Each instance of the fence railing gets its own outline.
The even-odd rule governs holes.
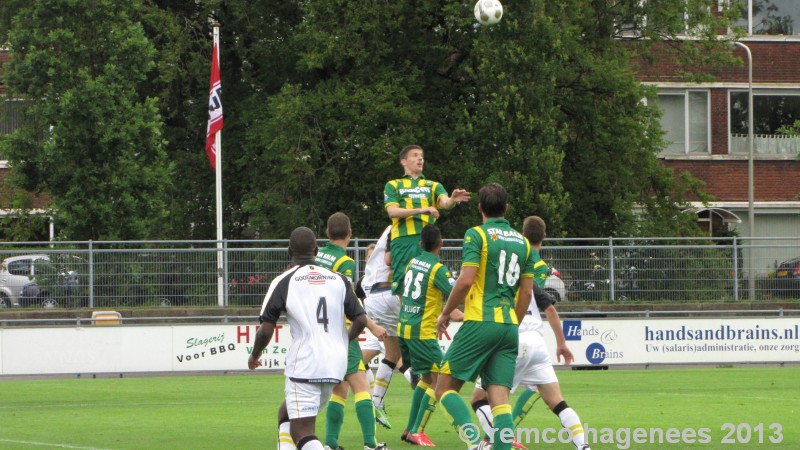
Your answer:
[[[753,140],[754,151],[759,154],[796,154],[800,153],[800,137],[788,135],[770,135],[758,134],[753,136]],[[730,145],[731,153],[749,153],[748,134],[730,134]]]
[[[60,242],[4,243],[0,248],[0,307],[107,308],[175,306],[260,306],[271,281],[290,265],[286,240],[256,241],[231,241],[222,241],[219,250],[215,241]],[[800,298],[800,257],[800,237],[744,239],[739,238],[563,239],[545,241],[541,255],[558,274],[548,278],[546,288],[566,302],[643,302],[662,303],[707,302]],[[461,240],[447,240],[441,252],[441,260],[457,275],[461,264]],[[353,239],[348,252],[356,260],[358,272],[363,270],[366,247],[375,240]],[[217,252],[222,252],[223,267],[217,267]],[[225,295],[220,299],[217,288],[221,281]]]

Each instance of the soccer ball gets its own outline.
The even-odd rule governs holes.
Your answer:
[[[478,0],[474,8],[474,14],[476,19],[483,25],[493,25],[497,23],[501,20],[503,13],[503,7],[499,0]]]

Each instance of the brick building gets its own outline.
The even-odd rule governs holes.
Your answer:
[[[723,233],[730,227],[741,237],[749,237],[753,228],[755,237],[800,237],[800,136],[785,135],[780,129],[794,125],[800,118],[800,0],[749,0],[747,11],[737,24],[748,30],[748,35],[739,41],[752,53],[752,71],[754,140],[753,210],[755,227],[751,227],[749,217],[749,134],[749,61],[746,49],[734,46],[734,54],[742,59],[743,66],[712,72],[716,80],[710,83],[692,83],[682,82],[669,58],[658,58],[656,65],[640,67],[639,75],[643,82],[653,85],[658,89],[658,103],[663,112],[662,126],[671,145],[660,155],[665,166],[677,172],[687,171],[706,183],[706,191],[715,197],[709,211],[698,204],[699,218],[713,235]]]

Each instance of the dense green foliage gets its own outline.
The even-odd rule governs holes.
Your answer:
[[[490,28],[475,24],[471,3],[434,0],[359,3],[358,8],[343,0],[236,2],[214,0],[126,2],[97,1],[89,8],[79,0],[10,0],[0,5],[0,41],[8,41],[11,57],[4,74],[9,96],[31,100],[28,125],[0,141],[0,150],[9,155],[17,188],[51,195],[60,238],[78,239],[214,238],[214,175],[205,158],[204,145],[212,19],[221,22],[221,69],[225,127],[223,131],[223,201],[226,238],[283,238],[297,225],[307,225],[322,233],[327,215],[342,209],[352,217],[355,235],[374,238],[388,221],[381,198],[384,182],[403,173],[396,157],[402,147],[414,142],[426,148],[426,175],[452,189],[459,187],[475,192],[488,181],[501,182],[513,200],[508,215],[515,225],[532,213],[547,219],[551,236],[692,235],[695,225],[688,215],[675,216],[689,193],[703,198],[702,189],[694,179],[674,176],[655,157],[663,146],[656,108],[641,101],[654,93],[635,78],[636,60],[653,57],[651,46],[693,29],[698,39],[676,42],[658,53],[697,69],[727,62],[728,44],[716,39],[715,30],[726,29],[728,18],[711,14],[713,0],[507,1],[503,22]],[[479,219],[474,201],[444,214],[440,222],[446,237],[458,237]],[[703,72],[686,70],[686,77],[703,78]],[[634,30],[636,38],[619,41]]]

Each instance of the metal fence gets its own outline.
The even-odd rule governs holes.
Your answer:
[[[285,270],[290,262],[286,249],[287,240],[266,241],[221,241],[189,241],[79,242],[5,243],[0,248],[0,307],[112,308],[170,306],[259,306],[272,279]],[[548,281],[548,285],[560,283],[565,292],[562,302],[637,302],[668,303],[787,299],[800,299],[800,258],[796,263],[791,260],[800,256],[799,238],[724,239],[578,239],[546,240],[541,256],[559,273]],[[461,240],[447,240],[440,259],[457,275],[461,257]],[[363,270],[366,247],[375,240],[354,239],[348,252],[356,260],[358,271]],[[218,268],[217,254],[222,254],[222,266]],[[220,275],[223,295],[218,294]]]

